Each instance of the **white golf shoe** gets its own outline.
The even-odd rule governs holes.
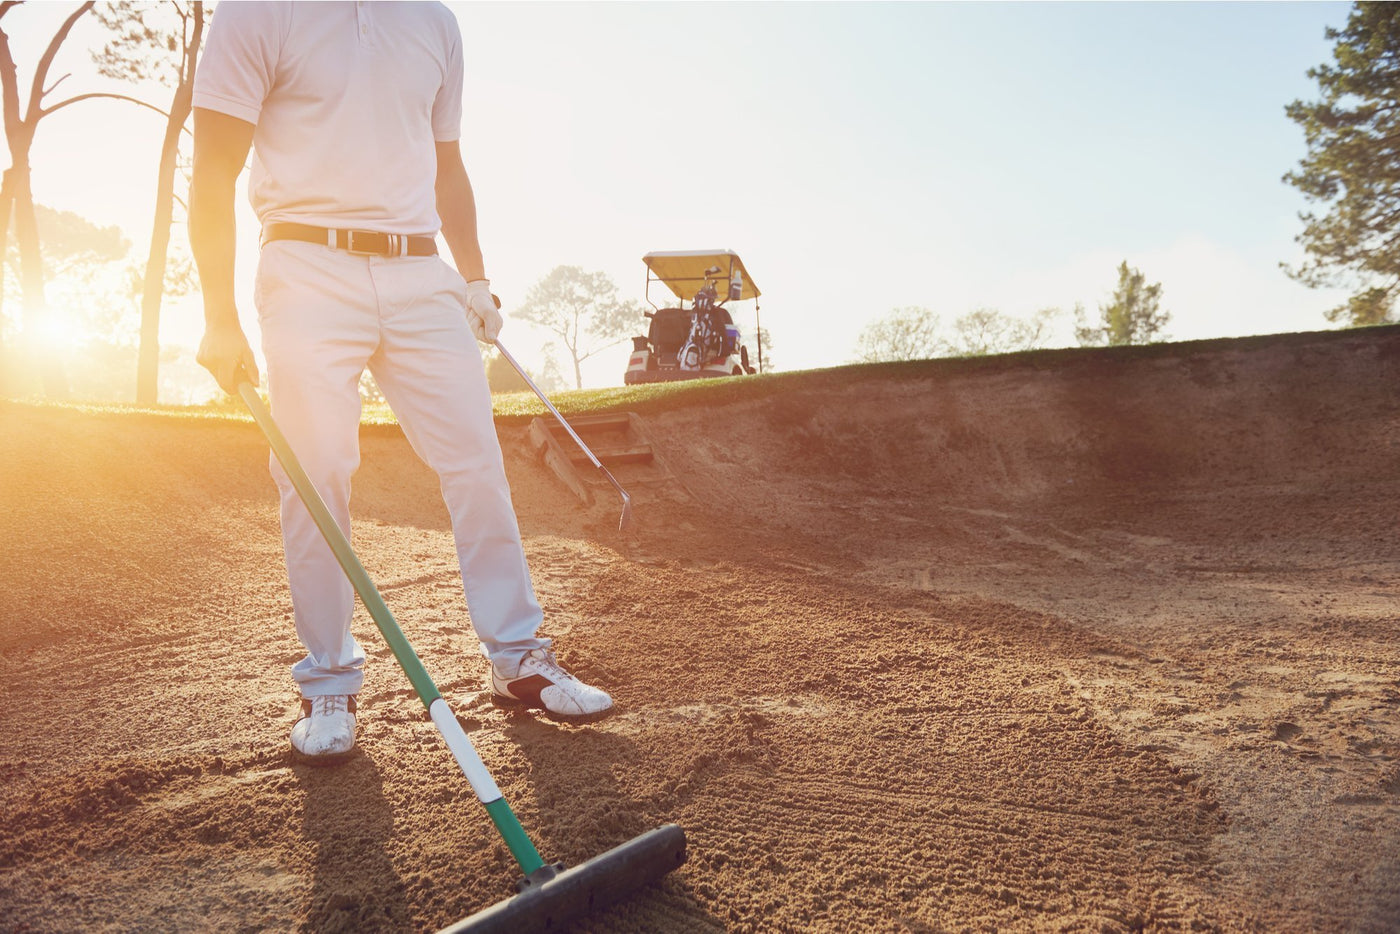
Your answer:
[[[335,757],[349,752],[354,747],[356,726],[356,697],[352,695],[326,695],[301,699],[301,716],[294,725],[291,734],[292,747],[304,756],[315,758]]]
[[[543,649],[535,649],[524,655],[514,669],[493,663],[491,670],[491,686],[494,702],[503,706],[543,710],[548,715],[565,721],[584,722],[603,717],[613,708],[613,701],[605,691],[581,682],[558,664],[553,653]]]

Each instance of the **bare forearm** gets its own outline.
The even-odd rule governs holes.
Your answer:
[[[224,114],[200,108],[194,108],[194,150],[189,223],[192,252],[198,268],[204,301],[207,328],[238,327],[238,319],[234,296],[235,218],[234,212],[235,184],[251,146],[255,125]]]
[[[199,272],[205,310],[206,328],[196,358],[228,393],[235,394],[245,378],[255,384],[260,380],[256,360],[239,321],[234,292],[235,228],[234,201],[235,184],[251,144],[255,125],[217,112],[195,108],[194,152],[189,214],[191,248]]]
[[[238,320],[234,294],[235,241],[234,186],[233,180],[202,178],[197,171],[191,188],[189,224],[191,248],[199,273],[205,309],[206,327],[236,324]]]
[[[487,278],[478,233],[475,201],[470,181],[465,171],[440,174],[436,190],[437,209],[442,223],[442,232],[460,274],[469,281]]]

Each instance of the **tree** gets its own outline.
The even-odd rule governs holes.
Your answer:
[[[73,212],[54,209],[41,203],[35,205],[37,237],[42,247],[42,269],[45,280],[64,275],[71,269],[96,263],[107,263],[124,259],[131,245],[118,226],[99,226]],[[21,273],[21,259],[17,243],[9,240],[5,257],[7,284],[17,281]]]
[[[530,388],[525,380],[498,351],[493,348],[487,352],[485,360],[485,369],[489,387],[492,394],[510,392],[529,392]]]
[[[551,341],[542,347],[544,362],[537,375],[531,374],[536,384],[544,393],[551,394],[563,391],[568,388],[566,380],[559,365],[555,345]]]
[[[1387,3],[1355,2],[1344,30],[1327,28],[1325,38],[1335,41],[1332,64],[1317,65],[1306,73],[1319,84],[1320,101],[1295,100],[1285,108],[1287,116],[1302,127],[1308,149],[1297,169],[1284,175],[1282,180],[1298,189],[1308,201],[1327,208],[1321,216],[1311,211],[1299,213],[1305,229],[1296,239],[1309,255],[1300,267],[1282,266],[1291,277],[1311,287],[1359,286],[1359,292],[1345,304],[1326,312],[1327,319],[1359,326],[1397,320],[1393,301],[1400,283],[1400,7]]]
[[[762,349],[762,361],[761,372],[773,372],[776,367],[771,355],[772,349],[772,340],[768,328],[760,326],[757,331],[755,346],[750,348],[750,365],[758,369],[759,363],[757,352],[757,347]]]
[[[524,302],[514,311],[514,316],[547,329],[561,340],[572,361],[576,388],[582,388],[581,363],[599,352],[617,344],[628,336],[642,314],[641,305],[622,301],[617,295],[617,287],[605,273],[587,272],[576,266],[558,266],[527,291]]]
[[[1144,274],[1134,268],[1130,268],[1125,259],[1118,268],[1118,285],[1110,302],[1099,306],[1101,324],[1092,327],[1085,322],[1082,307],[1076,308],[1076,336],[1081,346],[1096,346],[1106,344],[1112,346],[1151,343],[1164,337],[1163,329],[1170,319],[1170,313],[1160,309],[1161,283],[1148,285]]]
[[[124,308],[122,300],[126,284],[119,265],[131,247],[118,227],[100,227],[71,212],[55,210],[37,203],[35,210],[36,240],[42,245],[40,279],[56,287],[59,313],[50,312],[40,325],[28,331],[24,348],[12,347],[8,339],[19,331],[20,322],[8,315],[0,314],[0,332],[7,340],[0,342],[0,372],[4,377],[0,390],[15,395],[40,391],[46,369],[55,368],[67,373],[67,357],[79,329],[86,333],[98,320],[104,335],[114,333]],[[12,291],[17,288],[23,271],[19,246],[14,240],[8,240],[3,261],[3,288]]]
[[[13,220],[20,253],[25,332],[39,333],[46,309],[43,292],[44,280],[31,183],[30,151],[39,122],[45,117],[69,105],[93,98],[107,98],[125,100],[159,111],[148,104],[125,95],[101,92],[82,93],[48,105],[44,101],[69,75],[64,75],[46,86],[49,68],[75,23],[94,6],[94,0],[87,0],[73,11],[54,34],[35,68],[24,113],[20,109],[18,74],[7,33],[0,28],[0,109],[11,163],[0,182],[0,256],[7,253],[9,229]],[[60,397],[67,394],[66,377],[57,358],[40,361],[46,393]],[[0,20],[21,4],[22,0],[4,0],[0,5]]]
[[[896,308],[888,315],[864,328],[858,338],[856,361],[869,363],[932,358],[943,354],[949,345],[939,336],[939,319],[936,313],[926,307],[911,307]]]
[[[166,13],[164,19],[149,5],[115,1],[97,12],[97,17],[114,36],[93,58],[102,76],[130,81],[155,80],[174,88],[161,151],[153,225],[142,295],[136,398],[139,404],[154,404],[157,400],[159,353],[159,320],[168,250],[174,216],[175,180],[181,135],[192,108],[193,83],[205,24],[205,5],[197,0],[186,5],[172,0],[159,8]]]
[[[1054,319],[1061,313],[1055,308],[1046,308],[1039,311],[1029,320],[1009,316],[995,309],[978,308],[959,317],[954,323],[954,338],[947,347],[953,354],[961,356],[977,356],[1031,350],[1043,346],[1050,336],[1050,328]]]

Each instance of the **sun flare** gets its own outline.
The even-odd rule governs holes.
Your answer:
[[[50,308],[39,322],[31,330],[35,349],[50,352],[70,350],[80,346],[86,336],[78,315],[65,308]]]

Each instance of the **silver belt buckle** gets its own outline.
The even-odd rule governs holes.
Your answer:
[[[385,250],[369,249],[360,249],[356,247],[356,236],[373,234],[373,231],[351,230],[346,230],[346,252],[356,255],[385,255]]]

